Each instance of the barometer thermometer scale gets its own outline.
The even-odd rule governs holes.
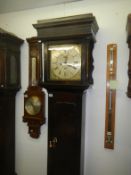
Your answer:
[[[105,139],[104,144],[105,148],[112,149],[114,149],[114,138],[115,120],[115,111],[116,93],[117,82],[116,79],[116,74],[117,56],[117,45],[115,44],[110,44],[108,45],[107,46],[107,66],[106,83],[106,111],[105,128]]]

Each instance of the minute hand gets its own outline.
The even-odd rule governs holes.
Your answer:
[[[67,64],[67,66],[74,68],[72,69],[77,69],[77,67],[72,65],[73,64]]]
[[[73,64],[67,63],[62,63],[62,65],[63,65],[74,68],[75,69],[77,69],[78,66],[74,66]]]

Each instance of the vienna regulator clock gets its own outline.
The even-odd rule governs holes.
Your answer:
[[[47,89],[48,95],[48,148],[48,175],[61,175],[59,174],[68,175],[79,175],[82,169],[81,165],[82,149],[81,143],[83,126],[82,125],[82,99],[83,93],[89,86],[93,84],[92,72],[94,67],[93,66],[93,58],[92,53],[95,41],[95,36],[98,30],[98,26],[95,17],[91,14],[86,14],[82,15],[79,15],[68,17],[46,20],[38,21],[38,23],[33,25],[37,30],[38,34],[38,38],[42,41],[43,45],[44,61],[43,59],[44,71],[44,76],[41,82],[40,81],[40,86]]]
[[[29,85],[27,90],[24,95],[24,112],[23,121],[28,123],[29,128],[29,132],[30,136],[34,138],[38,138],[40,134],[40,126],[44,123],[45,123],[44,111],[45,97],[44,92],[43,92],[41,87],[38,86],[39,82],[42,77],[41,70],[41,51],[42,47],[41,41],[34,37],[35,38],[31,38],[27,39],[29,46]]]

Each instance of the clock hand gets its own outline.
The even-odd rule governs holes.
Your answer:
[[[65,63],[61,63],[62,67],[63,65],[74,68],[74,69],[78,69],[77,68],[75,65],[67,63],[63,62]]]
[[[77,69],[76,66],[71,65],[73,64],[67,64],[68,66],[74,68],[72,69]]]

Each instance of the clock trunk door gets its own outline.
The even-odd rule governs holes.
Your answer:
[[[81,115],[82,97],[81,93],[59,92],[55,92],[53,93],[49,93],[49,109],[48,130],[48,175],[80,175],[80,164],[81,142]]]

